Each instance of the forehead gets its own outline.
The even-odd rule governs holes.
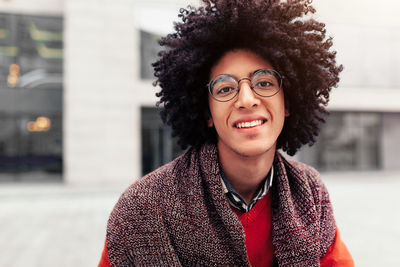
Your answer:
[[[216,76],[222,74],[230,74],[237,77],[248,77],[256,70],[265,68],[270,69],[274,69],[269,62],[258,55],[248,50],[239,49],[235,50],[229,51],[222,56],[211,69],[210,78],[211,79]]]

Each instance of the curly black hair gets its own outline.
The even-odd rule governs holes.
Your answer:
[[[329,100],[329,94],[332,87],[336,87],[343,67],[335,63],[336,52],[331,50],[332,38],[326,36],[325,25],[309,16],[315,12],[310,0],[202,0],[203,5],[197,8],[192,6],[180,10],[181,22],[175,24],[175,32],[160,39],[159,43],[167,48],[159,53],[160,59],[153,64],[156,80],[153,84],[161,86],[161,91],[156,94],[160,99],[156,106],[162,106],[161,115],[163,122],[172,127],[172,135],[178,137],[178,144],[184,149],[188,146],[196,147],[208,142],[217,143],[217,134],[214,128],[209,128],[207,122],[210,116],[208,104],[208,91],[206,87],[212,67],[226,52],[236,49],[247,49],[259,55],[270,63],[279,73],[283,74],[283,89],[285,93],[285,102],[291,115],[286,117],[283,129],[277,141],[277,147],[293,156],[303,144],[313,145],[328,112],[325,108]]]

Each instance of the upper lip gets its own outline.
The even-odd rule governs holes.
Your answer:
[[[242,117],[239,119],[233,122],[233,126],[235,126],[239,123],[245,122],[249,122],[257,120],[261,120],[266,121],[268,120],[263,116],[257,116],[254,115],[250,116],[246,116]]]

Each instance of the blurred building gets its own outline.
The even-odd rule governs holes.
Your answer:
[[[46,179],[57,180],[61,179],[63,152],[62,146],[63,136],[62,130],[63,104],[62,100],[63,88],[63,17],[61,12],[51,12],[43,16],[39,11],[30,13],[18,10],[6,12],[1,8],[0,13],[0,179],[9,181],[22,180],[27,176],[32,179],[43,178],[42,172],[46,173]],[[13,1],[3,2],[1,6],[11,5]]]
[[[157,38],[170,32],[180,7],[188,5],[188,1],[168,0],[115,0],[93,1],[67,0],[0,0],[0,181],[61,180],[69,184],[128,184],[182,152],[170,137],[170,130],[162,125],[155,107],[157,89],[152,86],[153,81],[151,63],[155,61],[159,50]],[[339,62],[345,66],[339,88],[333,90],[329,107],[331,114],[316,144],[311,148],[304,148],[296,157],[323,171],[400,171],[395,153],[400,150],[400,50],[400,20],[397,16],[400,6],[395,0],[383,0],[384,4],[373,1],[350,0],[325,1],[317,0],[315,4],[320,17],[327,25],[328,34],[333,36]]]

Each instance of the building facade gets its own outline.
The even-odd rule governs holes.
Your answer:
[[[156,58],[158,50],[157,38],[170,32],[180,7],[188,5],[188,1],[168,0],[159,1],[127,0],[81,1],[75,0],[2,0],[0,6],[0,153],[0,180],[31,180],[35,176],[61,180],[68,184],[87,185],[128,184],[182,152],[170,136],[170,130],[162,125],[155,108],[157,88],[152,87],[152,70],[150,65]],[[393,10],[400,9],[395,0],[385,0],[385,9],[372,1],[346,1],[314,1],[321,20],[327,23],[328,34],[333,36],[339,62],[345,66],[339,87],[333,90],[329,107],[331,114],[315,146],[301,150],[296,157],[324,171],[400,171],[395,155],[400,148],[398,140],[400,136],[400,51],[400,21]],[[351,11],[360,6],[357,18]],[[374,20],[370,19],[373,12]]]

